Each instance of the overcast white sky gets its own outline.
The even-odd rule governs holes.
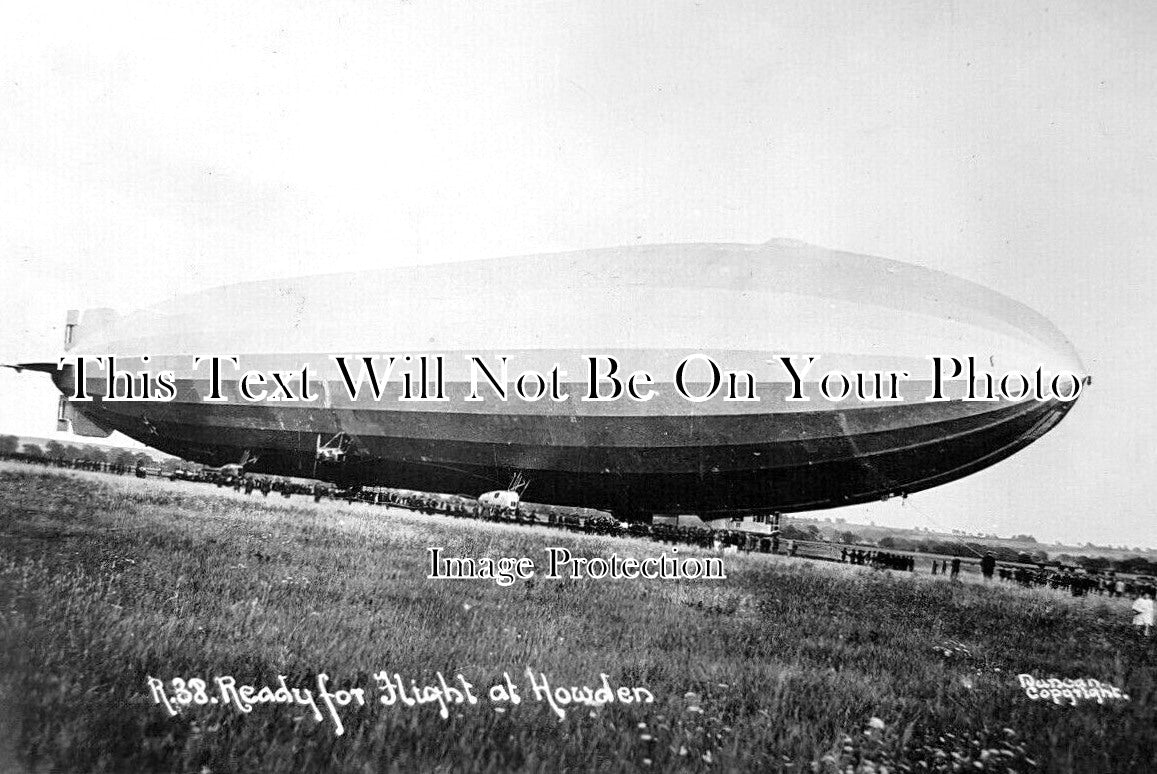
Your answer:
[[[1073,340],[1096,382],[1061,425],[1031,447],[986,471],[911,498],[828,514],[889,523],[1036,535],[1046,539],[1157,545],[1153,503],[1157,409],[1149,381],[1157,303],[1157,11],[1152,1],[781,3],[752,2],[374,2],[202,3],[181,10],[162,3],[6,4],[0,16],[0,361],[56,356],[65,309],[110,306],[126,311],[184,291],[255,278],[634,243],[698,241],[764,242],[773,235],[914,262],[979,282],[1040,310]],[[0,431],[47,436],[54,428],[55,394],[45,376],[0,373]]]

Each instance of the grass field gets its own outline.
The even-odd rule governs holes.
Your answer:
[[[0,470],[0,716],[9,718],[0,737],[0,768],[35,771],[548,771],[1157,771],[1157,646],[1131,631],[1127,600],[1071,599],[1048,589],[1025,590],[759,555],[726,555],[726,581],[537,579],[502,588],[490,581],[427,580],[427,546],[443,546],[448,556],[528,556],[541,566],[544,546],[558,544],[584,556],[657,556],[670,546],[423,515],[366,506],[245,495],[200,485],[51,471],[5,463]],[[156,700],[147,678],[205,678],[232,676],[240,683],[318,689],[317,673],[326,673],[335,688],[364,687],[368,706],[339,708],[345,734],[304,706],[259,705],[246,715],[230,704],[192,704],[173,717]],[[424,685],[461,673],[475,685],[478,705],[451,705],[444,720],[436,704],[383,706],[374,674],[381,670]],[[527,666],[557,686],[600,686],[600,672],[615,686],[640,686],[655,695],[653,704],[569,705],[563,720],[530,692]],[[1029,699],[1016,680],[1020,672],[1043,678],[1094,678],[1122,689],[1130,699],[1062,705]],[[485,693],[508,672],[523,693],[518,705],[491,702]]]

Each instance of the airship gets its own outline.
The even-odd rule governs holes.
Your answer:
[[[1071,343],[1045,317],[991,289],[924,267],[785,240],[761,244],[676,244],[622,247],[241,283],[181,296],[122,316],[105,308],[69,314],[63,363],[24,365],[51,371],[62,396],[61,421],[83,435],[122,433],[167,453],[210,465],[241,465],[253,472],[318,478],[344,484],[478,495],[522,480],[529,501],[607,509],[624,520],[682,512],[706,519],[833,508],[916,492],[967,476],[1005,459],[1051,430],[1071,409],[1088,377]],[[118,396],[106,374],[91,368],[78,379],[77,359],[111,356],[126,375],[167,373],[164,400]]]

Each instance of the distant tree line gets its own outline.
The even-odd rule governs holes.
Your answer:
[[[178,458],[167,458],[160,462],[150,455],[146,453],[129,449],[117,450],[107,449],[95,446],[65,444],[55,440],[48,441],[43,447],[34,443],[26,443],[21,445],[18,437],[13,435],[0,435],[0,455],[9,456],[20,454],[27,457],[60,460],[100,463],[124,467],[149,466],[160,466],[166,473],[177,468],[183,463]]]
[[[1031,552],[1019,551],[1012,547],[974,542],[928,539],[914,540],[886,536],[879,541],[881,547],[926,553],[975,558],[991,552],[998,561],[1042,564],[1049,561],[1048,553],[1040,549]]]
[[[929,538],[919,539],[886,536],[873,543],[879,548],[977,559],[990,551],[999,562],[1077,567],[1093,573],[1115,572],[1157,576],[1157,563],[1142,557],[1132,557],[1116,560],[1101,556],[1061,554],[1051,559],[1046,551],[1037,549],[1030,552],[1020,551],[1009,546]],[[803,525],[786,525],[781,530],[781,539],[788,540],[823,541],[827,539],[815,524]],[[854,532],[846,530],[833,532],[832,541],[844,544],[870,544]],[[1017,535],[1014,539],[1021,542],[1038,543],[1031,535]]]

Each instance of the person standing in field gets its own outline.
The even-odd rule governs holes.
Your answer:
[[[983,576],[986,582],[990,582],[992,579],[996,564],[995,556],[990,552],[986,552],[980,563]]]
[[[951,567],[951,580],[957,580],[960,573],[961,561],[958,556],[952,560]]]
[[[1141,627],[1143,636],[1150,636],[1152,628],[1155,622],[1155,609],[1154,594],[1152,588],[1145,588],[1133,604],[1132,609],[1136,614],[1132,622],[1134,626]]]

